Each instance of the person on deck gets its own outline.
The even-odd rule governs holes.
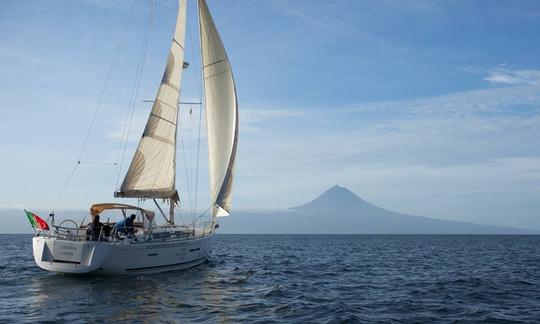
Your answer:
[[[115,224],[115,228],[117,233],[122,233],[130,237],[134,234],[134,223],[136,216],[135,214],[131,214],[130,217],[126,218],[123,220]]]
[[[100,216],[99,214],[94,216],[93,221],[89,226],[91,239],[95,241],[99,240],[100,235],[102,231],[103,225],[104,227],[103,223],[100,222]]]

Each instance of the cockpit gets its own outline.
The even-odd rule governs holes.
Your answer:
[[[146,238],[151,234],[155,213],[151,211],[130,205],[109,203],[91,205],[90,212],[93,221],[83,227],[86,229],[86,240],[102,241],[121,240],[128,238],[137,240],[139,236]]]

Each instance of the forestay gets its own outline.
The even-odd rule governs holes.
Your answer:
[[[186,17],[186,0],[179,0],[178,12],[175,30],[166,68],[155,100],[143,134],[119,192],[114,195],[120,197],[149,198],[170,198],[177,200],[175,185],[176,139],[179,94],[184,60],[184,52]]]
[[[211,184],[212,216],[225,216],[229,215],[232,197],[232,190],[238,135],[238,112],[236,90],[230,64],[224,47],[211,16],[205,0],[198,0],[199,10],[200,34],[205,94],[205,101],[208,137],[210,184]]]

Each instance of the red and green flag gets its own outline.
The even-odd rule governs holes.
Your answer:
[[[34,229],[45,230],[49,230],[49,226],[46,221],[37,215],[29,211],[25,211],[26,215],[33,228]]]

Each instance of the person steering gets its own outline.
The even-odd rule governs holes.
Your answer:
[[[115,227],[117,233],[121,233],[128,236],[129,237],[133,236],[134,232],[134,223],[136,216],[135,214],[131,214],[130,216],[116,223],[114,227]]]

